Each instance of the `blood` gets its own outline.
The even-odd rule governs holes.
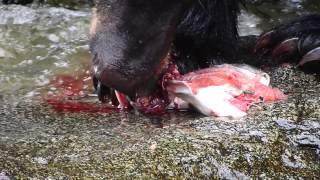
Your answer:
[[[162,73],[160,77],[161,77],[158,81],[156,90],[152,95],[148,96],[136,97],[136,100],[134,104],[137,109],[141,112],[145,114],[162,114],[166,113],[166,107],[170,104],[171,100],[169,98],[168,93],[166,89],[167,83],[170,80],[172,80],[180,78],[181,76],[176,65],[169,59],[168,62],[166,70]],[[168,54],[167,58],[171,58]]]
[[[110,105],[102,104],[97,104],[85,102],[77,101],[63,100],[51,97],[52,98],[49,98],[45,99],[48,104],[57,112],[66,112],[75,113],[79,112],[90,113],[109,113],[118,112],[121,110]]]
[[[103,104],[96,102],[86,102],[85,99],[93,88],[91,84],[92,80],[88,71],[83,72],[77,72],[73,74],[56,75],[52,77],[49,84],[49,88],[52,90],[45,93],[43,97],[44,101],[56,112],[64,112],[75,113],[79,112],[88,113],[108,113],[119,112],[120,109],[111,105],[107,104]]]
[[[259,96],[252,94],[242,94],[238,96],[231,100],[232,105],[236,106],[239,109],[244,112],[248,111],[250,107],[254,104],[262,101],[262,100]]]
[[[287,95],[284,94],[281,90],[277,88],[273,88],[262,84],[260,83],[255,83],[255,85],[253,89],[254,90],[254,94],[259,97],[262,97],[264,102],[273,102],[282,101],[287,99]]]

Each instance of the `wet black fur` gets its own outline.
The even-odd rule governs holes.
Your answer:
[[[233,57],[237,49],[238,44],[237,17],[240,11],[239,8],[240,1],[236,0],[195,0],[189,8],[185,12],[177,28],[174,44],[174,48],[178,57],[176,57],[181,70],[182,71],[189,71],[193,69],[206,67],[212,64],[216,64],[218,59],[224,61]]]
[[[151,0],[138,0],[134,1],[128,0],[97,0],[97,12],[102,20],[100,29],[91,38],[90,46],[94,59],[94,67],[98,68],[93,76],[98,81],[104,86],[114,88],[128,95],[134,95],[142,91],[141,89],[151,89],[154,85],[159,75],[155,71],[156,67],[160,67],[160,62],[165,58],[171,44],[171,48],[175,63],[177,64],[181,73],[184,73],[198,69],[221,63],[232,63],[237,62],[235,55],[237,54],[238,42],[237,20],[240,12],[240,4],[244,2],[240,0]],[[275,36],[279,36],[280,39],[292,33],[303,33],[299,25],[288,24],[277,27],[281,32],[277,32]],[[312,17],[311,16],[312,22],[319,22]],[[285,30],[281,30],[282,26]]]
[[[110,86],[126,94],[134,94],[142,88],[147,89],[153,85],[158,77],[153,78],[154,74],[150,74],[150,70],[154,70],[166,56],[169,49],[173,49],[174,59],[175,63],[179,66],[179,70],[183,73],[197,69],[204,68],[217,63],[216,60],[218,60],[232,57],[236,53],[238,36],[237,27],[237,19],[239,12],[240,0],[148,0],[139,0],[135,1],[127,0],[96,0],[97,13],[100,18],[101,28],[92,35],[90,42],[90,48],[93,55],[93,66],[97,68],[95,71],[94,78],[105,86]]]

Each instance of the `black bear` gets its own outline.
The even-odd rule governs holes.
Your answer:
[[[109,92],[109,88],[115,89],[131,97],[142,94],[151,92],[164,67],[163,62],[167,57],[169,52],[184,56],[174,61],[182,72],[189,71],[194,69],[207,67],[215,63],[211,57],[221,57],[232,58],[237,49],[238,44],[237,19],[239,12],[240,0],[96,0],[96,11],[92,21],[90,47],[93,58],[92,68],[94,84],[97,89],[100,100],[104,100]],[[320,59],[320,15],[311,15],[284,25],[277,27],[261,36],[256,45],[256,51],[273,50],[273,55],[286,54],[299,54],[301,58],[300,64]]]

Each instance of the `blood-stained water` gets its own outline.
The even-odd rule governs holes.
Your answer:
[[[52,107],[52,109],[58,112],[66,112],[75,113],[79,112],[90,113],[107,113],[118,112],[119,110],[118,108],[106,103],[104,104],[98,102],[96,97],[94,97],[94,101],[88,102],[88,98],[93,91],[92,82],[89,71],[83,72],[78,72],[71,74],[67,74],[55,75],[50,81],[49,86],[51,90],[47,92],[45,92],[43,97],[44,101]]]

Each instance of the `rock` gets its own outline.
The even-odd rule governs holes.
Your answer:
[[[9,58],[14,56],[11,54],[11,53],[4,49],[0,47],[0,58]]]
[[[6,51],[5,53],[4,49],[0,48],[0,58],[1,58],[5,57]]]

